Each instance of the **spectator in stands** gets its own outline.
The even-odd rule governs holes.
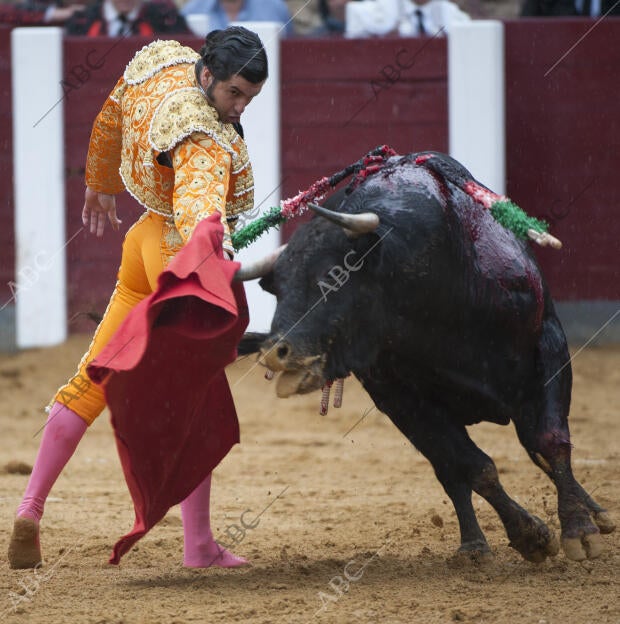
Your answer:
[[[307,35],[312,34],[321,27],[322,19],[319,12],[319,0],[286,0],[287,6],[292,17],[293,28],[295,33],[299,35]]]
[[[470,16],[459,8],[455,2],[446,0],[419,0],[415,2],[405,2],[405,11],[399,22],[399,34],[403,36],[432,36],[448,34],[452,25],[456,23],[470,20]]]
[[[522,6],[521,15],[526,16],[577,16],[578,14],[575,4],[575,0],[525,0]]]
[[[468,12],[470,16],[478,18],[489,19],[500,19],[498,20],[513,19],[518,17],[523,0],[463,0],[463,2],[459,1],[459,6]]]
[[[319,0],[319,13],[322,23],[320,27],[316,30],[314,34],[343,34],[345,30],[345,18],[346,6],[349,0]]]
[[[575,2],[577,9],[582,16],[598,17],[603,16],[620,16],[620,4],[615,0],[575,0]]]
[[[152,1],[136,0],[98,0],[85,9],[73,15],[66,24],[66,33],[72,35],[100,36],[98,35],[121,36],[136,35],[149,36],[160,33],[189,33],[185,20],[179,13],[171,0],[156,0]]]
[[[521,16],[574,16],[589,17],[612,16],[620,16],[620,3],[615,0],[525,0],[522,6]]]
[[[55,3],[43,2],[19,4],[16,5],[4,3],[0,3],[0,24],[16,26],[28,26],[59,25],[64,23],[75,13],[83,9],[82,4],[76,2],[65,7]]]
[[[351,37],[361,37],[371,35],[382,35],[397,33],[403,36],[434,36],[448,34],[451,27],[454,23],[471,20],[469,15],[460,9],[456,3],[448,0],[419,0],[415,2],[407,0],[362,0],[354,4],[349,5],[347,11],[346,36]]]
[[[261,21],[269,21],[280,22],[285,25],[284,31],[287,35],[293,33],[293,27],[290,14],[284,0],[189,0],[182,10],[182,15],[199,14],[207,15],[209,23],[209,30],[224,29],[232,22]]]

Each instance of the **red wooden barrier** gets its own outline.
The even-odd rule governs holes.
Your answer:
[[[365,40],[324,39],[312,40],[287,40],[282,43],[282,101],[281,105],[283,198],[292,196],[322,176],[331,174],[359,158],[372,148],[385,143],[402,153],[425,149],[447,150],[447,53],[445,40],[385,38]]]
[[[562,300],[620,299],[620,273],[618,255],[620,235],[620,186],[617,179],[620,166],[620,119],[618,104],[620,90],[620,20],[611,18],[598,23],[594,29],[592,20],[525,20],[506,23],[507,189],[512,199],[529,212],[546,216],[552,225],[553,233],[566,244],[561,252],[542,250],[538,253],[555,298]]]

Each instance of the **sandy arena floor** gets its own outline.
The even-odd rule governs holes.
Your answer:
[[[126,623],[247,622],[427,624],[455,622],[553,624],[620,623],[620,531],[605,537],[608,551],[598,560],[575,564],[562,555],[539,566],[525,562],[511,548],[495,512],[477,495],[474,503],[496,558],[488,564],[463,566],[451,559],[458,545],[456,514],[426,461],[376,409],[362,418],[373,403],[355,381],[346,383],[344,407],[318,416],[318,394],[277,401],[274,390],[248,358],[228,369],[241,423],[242,440],[214,473],[212,524],[217,537],[227,543],[244,510],[248,520],[262,512],[258,526],[238,535],[234,551],[251,559],[253,566],[238,570],[192,570],[181,567],[182,529],[178,506],[115,567],[106,563],[113,543],[132,526],[133,511],[120,468],[107,415],[103,415],[88,433],[50,495],[41,529],[46,566],[39,572],[9,570],[5,555],[13,516],[28,477],[5,467],[10,462],[33,463],[40,437],[34,435],[44,422],[43,407],[52,392],[72,371],[89,340],[77,336],[61,347],[0,357],[0,496],[1,506],[0,621],[11,623]],[[601,504],[614,511],[620,498],[620,347],[583,350],[574,361],[575,381],[571,422],[576,476]],[[496,460],[505,487],[516,500],[557,528],[555,491],[548,479],[532,464],[517,441],[513,428],[482,424],[471,429],[477,442]]]

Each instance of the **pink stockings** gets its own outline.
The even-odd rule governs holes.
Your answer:
[[[86,422],[73,411],[59,402],[55,402],[50,410],[43,434],[38,454],[22,501],[17,510],[18,517],[34,519],[38,523],[43,515],[44,504],[51,489],[64,467],[73,454],[87,427]]]
[[[39,539],[39,522],[42,516],[46,499],[60,473],[74,452],[87,427],[86,422],[66,406],[56,402],[50,411],[44,430],[38,454],[23,498],[18,508],[12,536],[9,544],[8,555],[10,567],[20,569],[37,567],[42,561]]]
[[[208,567],[212,566],[225,567],[238,567],[246,564],[247,560],[236,556],[217,544],[213,537],[210,527],[210,499],[211,473],[181,504],[182,517],[184,530],[184,567]]]
[[[12,568],[24,568],[35,567],[41,560],[38,532],[38,525],[43,513],[45,501],[60,473],[73,454],[87,427],[86,422],[68,407],[56,402],[49,413],[38,454],[22,501],[17,510],[17,517],[9,549],[9,562]],[[211,479],[210,474],[181,504],[184,532],[184,565],[188,567],[237,567],[247,563],[245,559],[237,557],[216,543],[211,532],[209,508]]]

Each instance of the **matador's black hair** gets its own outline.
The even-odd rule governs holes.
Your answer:
[[[262,83],[268,76],[268,64],[266,52],[260,39],[257,34],[241,26],[233,26],[225,29],[212,31],[205,37],[205,43],[199,53],[204,64],[209,70],[216,80],[221,81],[228,80],[233,75],[237,74],[254,84]]]

